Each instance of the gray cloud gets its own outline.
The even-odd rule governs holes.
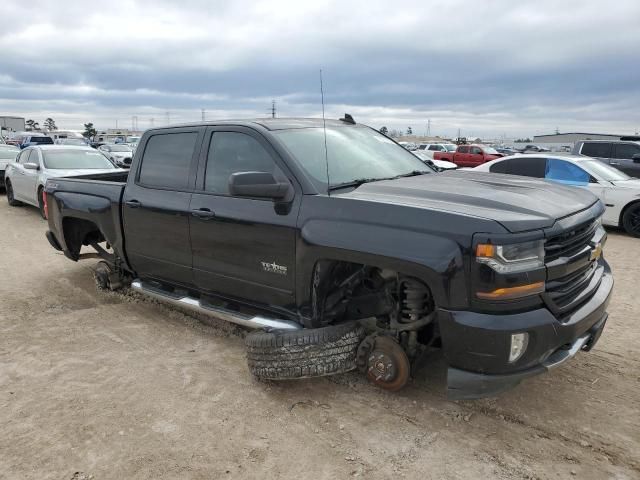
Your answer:
[[[328,111],[333,117],[348,111],[372,125],[421,130],[430,118],[433,132],[453,135],[458,128],[473,135],[528,135],[554,130],[595,130],[632,133],[640,126],[636,107],[640,100],[639,1],[620,1],[607,5],[594,1],[471,2],[453,1],[369,2],[217,1],[112,1],[108,7],[87,7],[87,3],[73,0],[61,2],[5,0],[0,21],[0,112],[42,118],[53,115],[59,125],[77,129],[88,120],[102,127],[113,126],[117,118],[124,126],[136,114],[142,127],[165,122],[168,110],[172,121],[199,120],[201,107],[206,109],[208,118],[264,116],[274,97],[282,114],[316,116],[320,113],[318,70],[323,67]]]

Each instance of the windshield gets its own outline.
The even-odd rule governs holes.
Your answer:
[[[116,167],[102,154],[94,150],[87,150],[83,149],[73,150],[69,149],[67,150],[62,149],[58,150],[48,150],[44,152],[44,162],[45,168],[50,169],[112,169]]]
[[[366,127],[326,127],[326,161],[325,157],[325,141],[323,128],[305,128],[277,131],[273,132],[282,142],[318,187],[327,187],[327,161],[329,182],[333,186],[361,179],[383,179],[425,170],[432,172],[420,159],[380,133]]]
[[[53,144],[53,140],[49,137],[31,137],[29,140],[30,143],[45,144]]]
[[[492,147],[483,147],[484,150],[486,154],[496,155],[500,153]]]
[[[110,151],[117,152],[131,152],[131,148],[129,146],[123,145],[114,145],[109,147]]]
[[[628,175],[617,169],[601,162],[597,160],[587,160],[579,163],[586,167],[596,178],[608,181],[623,181],[632,179]]]
[[[445,147],[446,151],[455,151],[457,147],[455,144],[444,144],[443,146]]]

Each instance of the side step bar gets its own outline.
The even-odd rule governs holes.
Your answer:
[[[146,285],[140,279],[135,279],[131,284],[131,288],[137,292],[158,300],[177,306],[183,307],[196,312],[206,314],[230,322],[254,329],[285,330],[297,330],[302,329],[302,326],[296,322],[282,319],[275,319],[258,316],[251,317],[219,307],[204,305],[198,299],[182,295],[174,294]]]

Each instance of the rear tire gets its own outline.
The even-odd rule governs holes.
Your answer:
[[[44,187],[39,187],[37,195],[38,199],[38,203],[41,217],[47,221],[47,217],[45,213],[44,204],[44,197],[43,199],[44,191]]]
[[[265,379],[278,380],[314,377],[344,373],[356,368],[356,355],[358,346],[366,334],[364,328],[356,323],[348,323],[313,329],[304,329],[296,331],[276,332],[257,332],[247,335],[245,342],[249,369],[254,376]]]
[[[7,200],[9,205],[12,206],[18,206],[22,205],[22,202],[15,200],[14,195],[14,194],[11,182],[9,180],[5,180],[5,184]]]
[[[626,209],[622,218],[622,225],[625,231],[629,234],[635,237],[640,237],[640,202],[637,202]]]

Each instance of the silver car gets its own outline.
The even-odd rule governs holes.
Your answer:
[[[99,147],[98,146],[98,150],[102,152],[114,163],[119,167],[128,168],[130,167],[133,155],[133,149],[129,145],[125,144],[106,144]]]
[[[14,162],[7,164],[5,175],[5,184],[8,203],[12,206],[17,206],[24,203],[39,207],[42,217],[46,218],[45,205],[43,195],[43,188],[48,179],[58,177],[65,177],[89,174],[121,171],[101,153],[90,147],[58,145],[33,146],[22,150]]]

